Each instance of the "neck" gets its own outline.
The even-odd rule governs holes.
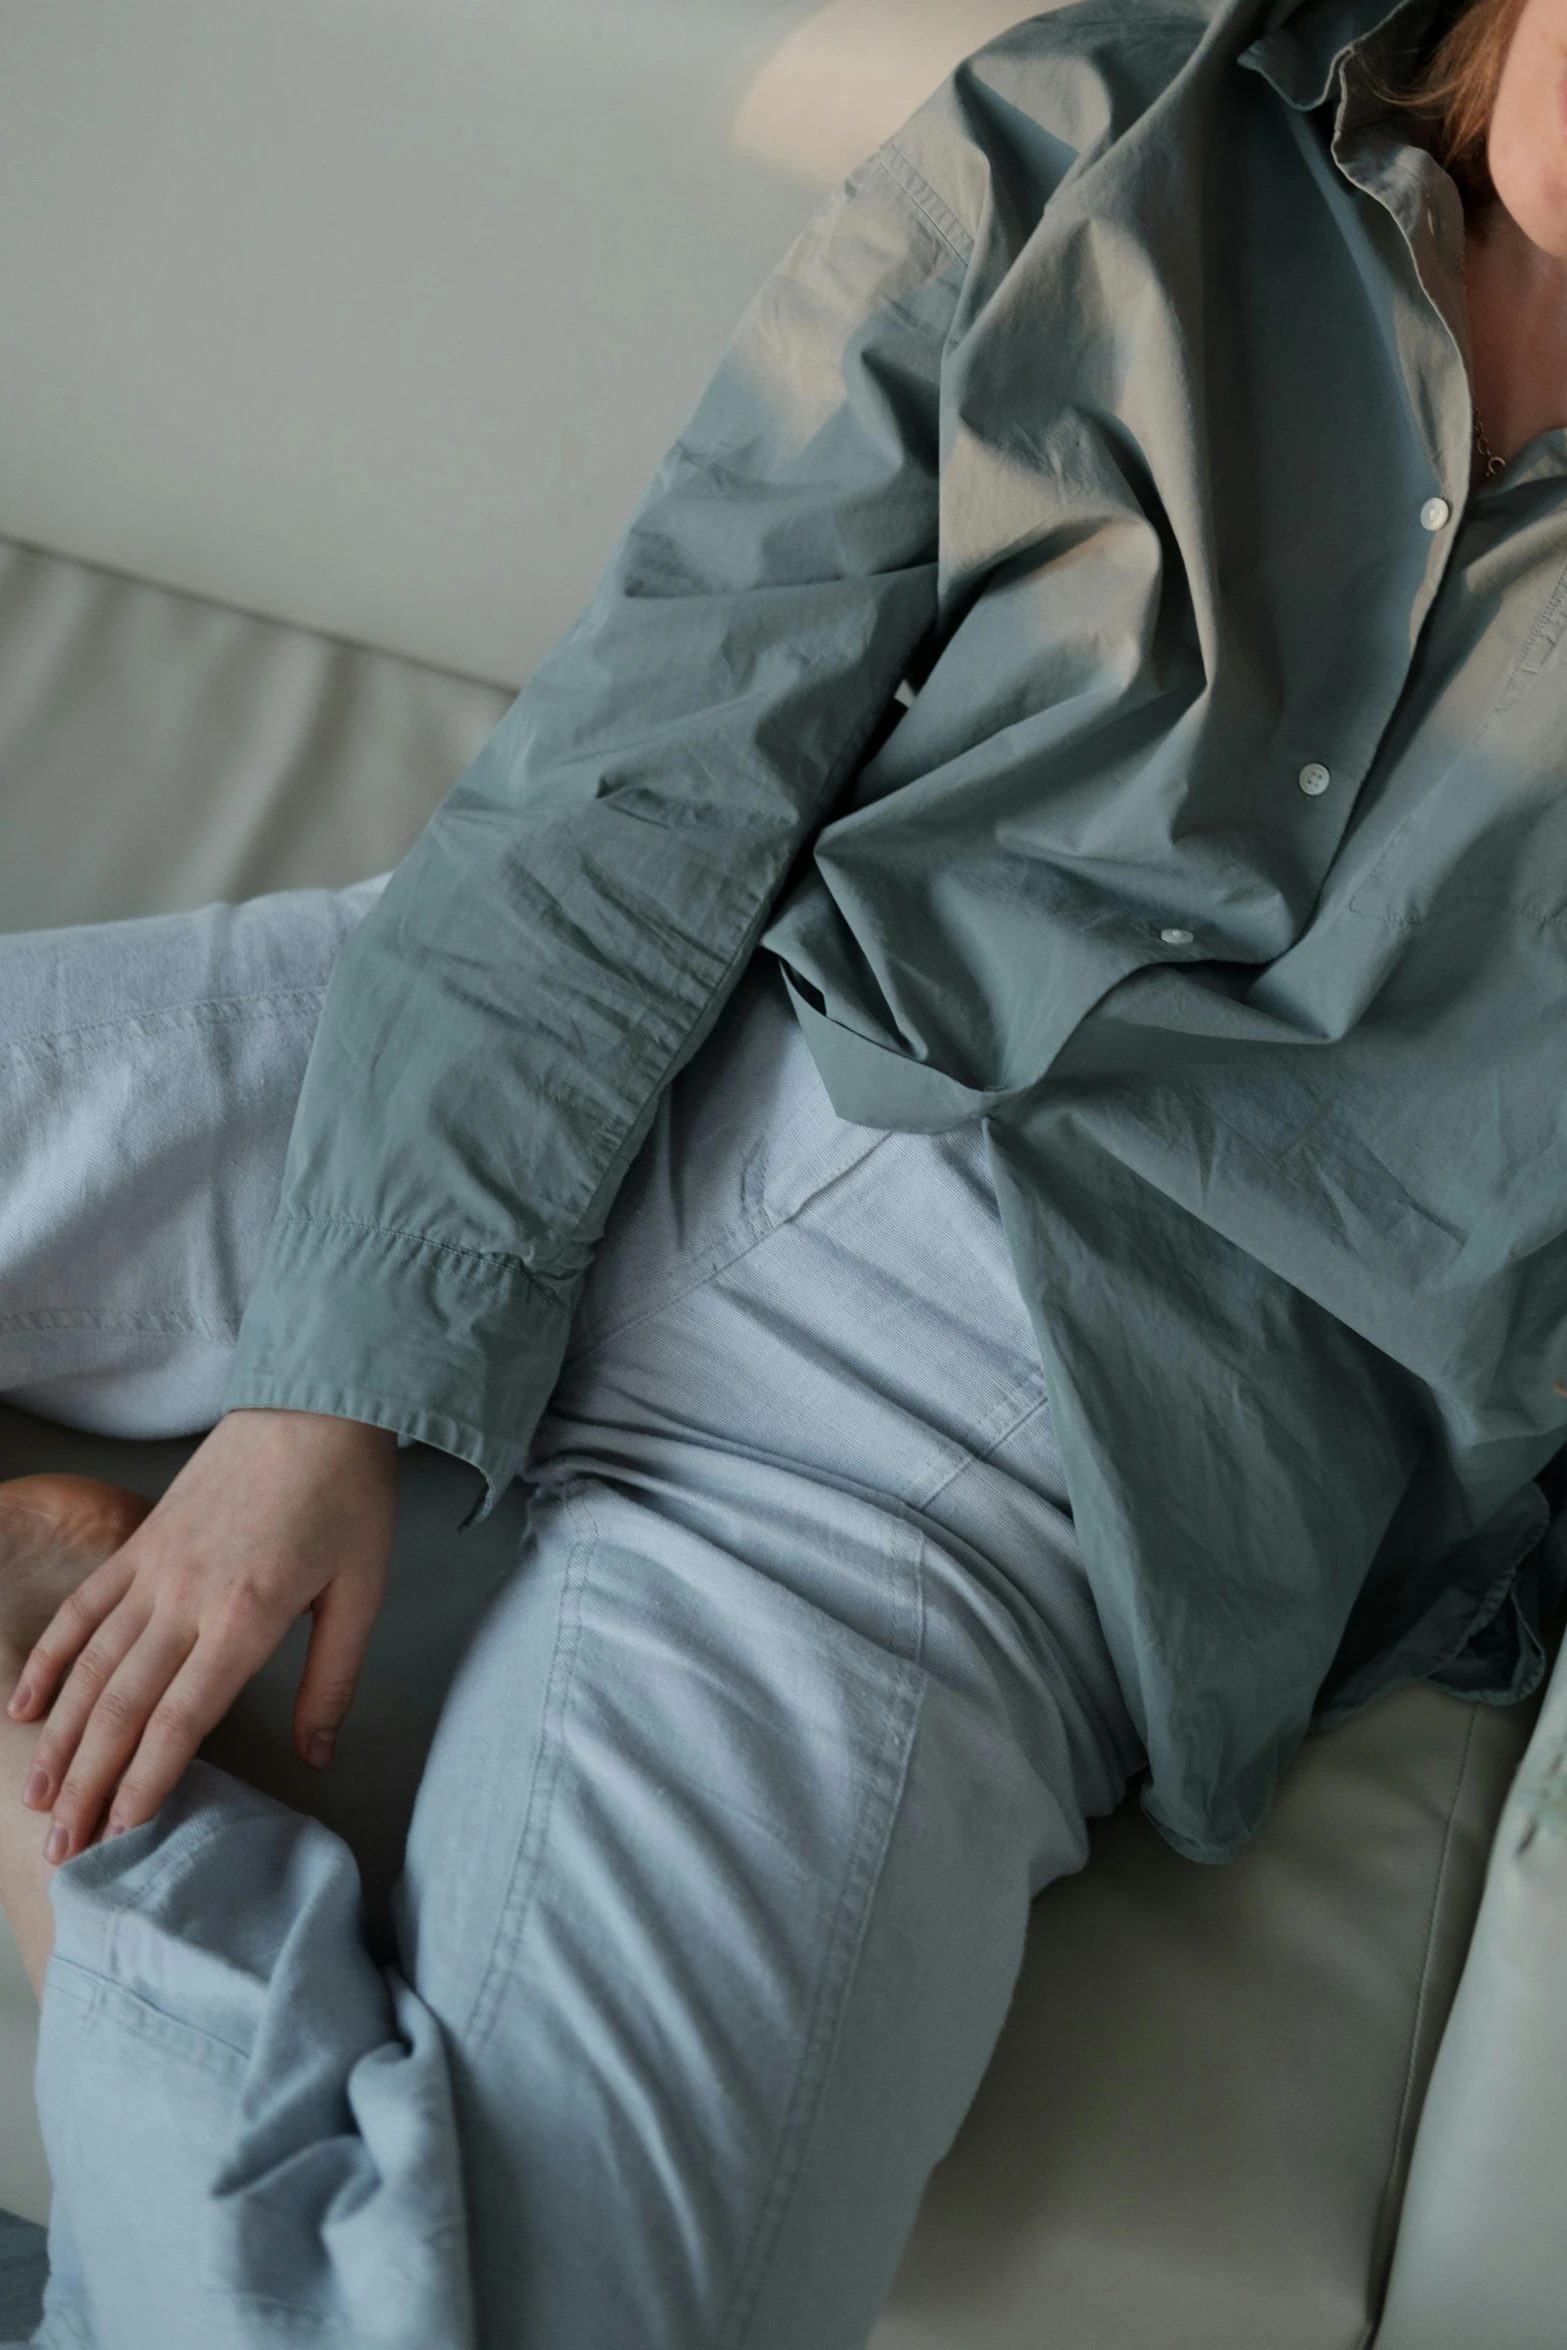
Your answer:
[[[1533,244],[1498,200],[1468,222],[1465,241],[1465,282],[1471,338],[1474,394],[1486,439],[1497,456],[1508,459],[1540,433],[1567,422],[1567,263]]]

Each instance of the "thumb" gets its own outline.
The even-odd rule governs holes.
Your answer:
[[[323,1770],[331,1760],[336,1733],[351,1706],[380,1595],[354,1578],[340,1575],[324,1588],[313,1605],[313,1626],[294,1713],[295,1744],[304,1761]]]

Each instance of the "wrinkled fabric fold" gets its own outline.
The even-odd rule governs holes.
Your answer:
[[[56,1939],[41,2020],[38,2095],[51,2162],[68,2191],[51,2247],[42,2345],[90,2339],[98,2350],[260,2350],[271,2344],[351,2341],[372,2350],[469,2350],[474,2342],[461,2172],[444,2047],[436,2020],[403,1980],[374,1966],[360,1940],[358,1875],[346,1846],[315,1823],[197,1762],[151,1824],[88,1851],[54,1881]],[[126,2208],[127,2182],[135,2182],[135,2221]]]

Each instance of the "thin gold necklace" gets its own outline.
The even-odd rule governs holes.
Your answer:
[[[1484,432],[1477,403],[1472,400],[1473,429],[1474,447],[1484,469],[1483,478],[1489,480],[1504,470],[1506,461],[1499,457],[1490,447]]]

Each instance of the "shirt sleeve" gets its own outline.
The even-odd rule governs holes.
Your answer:
[[[952,216],[895,149],[870,159],[818,213],[748,309],[711,384],[629,523],[590,603],[434,816],[335,966],[298,1106],[269,1250],[243,1322],[226,1405],[298,1408],[374,1422],[473,1462],[493,1495],[517,1471],[560,1368],[574,1304],[616,1191],[668,1085],[716,1021],[800,849],[824,819],[937,613],[939,375],[966,271],[967,243]]]

